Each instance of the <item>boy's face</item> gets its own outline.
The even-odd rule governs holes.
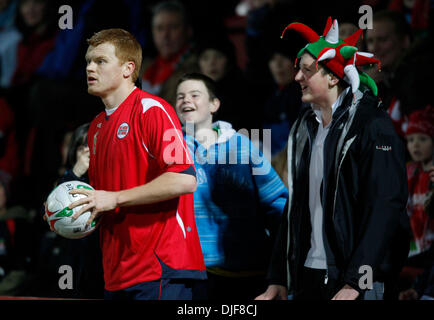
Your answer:
[[[212,114],[217,111],[218,107],[217,103],[218,99],[211,100],[207,89],[204,83],[199,80],[187,80],[181,83],[180,83],[177,89],[176,106],[175,108],[178,116],[183,124],[187,122],[192,122],[195,124],[205,124],[211,126],[212,122]]]
[[[407,144],[408,150],[413,161],[420,162],[426,162],[432,158],[433,148],[433,141],[431,137],[425,134],[419,133],[415,133],[407,135]]]
[[[276,52],[271,58],[269,62],[269,68],[276,83],[281,86],[287,85],[293,81],[295,73],[294,64],[292,60],[285,56]]]
[[[107,96],[109,94],[118,89],[122,82],[124,77],[123,75],[125,64],[121,64],[115,53],[115,47],[113,44],[106,42],[95,47],[89,46],[85,57],[87,64],[86,70],[87,76],[88,92],[93,95],[101,97]]]
[[[300,60],[299,69],[295,76],[295,80],[300,84],[302,91],[302,101],[306,103],[312,103],[316,105],[322,106],[328,101],[329,83],[329,74],[324,74],[321,70],[321,66],[317,71],[316,66],[316,61],[311,55],[304,53]]]

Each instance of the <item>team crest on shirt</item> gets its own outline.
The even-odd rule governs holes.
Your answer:
[[[117,137],[120,139],[125,138],[127,135],[129,131],[129,127],[128,123],[124,122],[119,127],[117,131]]]

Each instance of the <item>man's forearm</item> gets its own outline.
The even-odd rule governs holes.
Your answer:
[[[117,197],[117,207],[137,205],[150,204],[172,199],[184,194],[193,193],[196,189],[196,178],[191,175],[182,173],[166,172],[148,183],[134,188],[119,191]]]

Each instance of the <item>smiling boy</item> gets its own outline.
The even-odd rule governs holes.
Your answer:
[[[236,299],[252,299],[265,289],[265,278],[266,268],[269,261],[270,242],[273,237],[287,199],[287,190],[269,162],[246,136],[236,132],[228,122],[221,121],[213,122],[213,115],[220,107],[220,101],[216,95],[215,81],[203,74],[191,73],[183,76],[179,81],[177,89],[176,111],[181,121],[186,127],[186,141],[194,160],[197,172],[198,186],[194,195],[195,217],[208,276],[208,296],[209,300]],[[194,126],[194,130],[189,130],[190,125]]]

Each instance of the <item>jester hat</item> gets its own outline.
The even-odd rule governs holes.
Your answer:
[[[359,52],[355,45],[362,33],[362,28],[344,40],[339,39],[339,32],[338,21],[328,17],[327,23],[322,36],[319,35],[309,27],[301,23],[291,23],[282,31],[281,39],[287,30],[294,30],[300,33],[309,43],[297,53],[297,60],[307,51],[317,59],[317,69],[318,67],[318,62],[323,62],[327,68],[334,72],[337,76],[350,84],[353,94],[357,91],[361,83],[367,86],[377,96],[378,90],[374,80],[365,73],[359,71],[357,67],[372,64],[377,64],[380,70],[380,60],[373,58],[373,53],[363,52]]]

